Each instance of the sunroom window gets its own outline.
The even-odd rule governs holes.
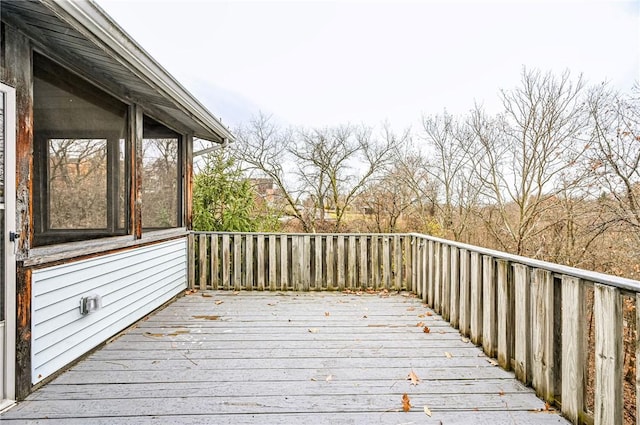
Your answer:
[[[127,213],[126,177],[127,173],[127,106],[69,71],[40,55],[34,53],[34,189],[34,221],[35,229],[34,244],[39,245],[88,239],[126,233]]]
[[[182,140],[179,134],[160,123],[144,115],[142,154],[143,163],[142,184],[142,224],[144,229],[157,229],[178,227],[182,226],[182,187],[181,152]]]

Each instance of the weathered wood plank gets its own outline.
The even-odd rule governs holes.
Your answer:
[[[553,342],[554,304],[553,291],[554,287],[553,276],[551,272],[541,269],[535,269],[531,283],[531,349],[532,385],[539,396],[551,402],[555,398],[553,360]]]
[[[577,278],[564,275],[562,279],[562,411],[564,416],[574,423],[578,423],[584,408],[584,380],[585,344],[584,289],[584,282]]]
[[[280,283],[279,288],[277,285],[275,286],[281,290],[287,290],[289,283],[290,261],[288,253],[289,237],[286,235],[280,235],[279,239],[280,245]]]
[[[210,260],[210,271],[209,275],[210,279],[210,285],[212,289],[218,289],[220,282],[220,276],[219,272],[220,262],[219,237],[215,233],[210,236],[210,248],[211,253]]]
[[[392,262],[391,261],[390,240],[388,236],[382,236],[382,287],[387,289],[391,289],[391,279],[392,275],[391,266]]]
[[[498,259],[496,263],[497,265],[497,359],[500,366],[507,370],[511,370],[511,361],[513,354],[513,340],[514,336],[513,331],[514,316],[513,303],[513,276],[511,272],[511,264],[506,260]]]
[[[435,289],[435,285],[434,266],[435,262],[434,255],[434,250],[435,242],[430,240],[427,243],[427,256],[428,260],[427,265],[427,302],[430,307],[433,308],[435,307],[434,299]]]
[[[496,357],[497,341],[497,296],[496,277],[493,257],[486,255],[482,257],[482,341],[483,348],[486,354],[491,357]]]
[[[337,287],[334,280],[334,273],[336,261],[335,257],[334,244],[334,239],[332,235],[328,235],[326,238],[326,260],[325,264],[327,287],[328,289],[333,290]]]
[[[207,235],[201,233],[198,237],[198,272],[199,270],[198,288],[201,290],[207,290],[207,279],[208,275],[207,271]]]
[[[246,290],[250,290],[254,289],[255,282],[254,275],[254,267],[255,263],[254,258],[254,236],[251,234],[244,234],[245,242],[245,251],[244,266],[245,270],[244,277],[244,286]]]
[[[268,235],[268,283],[270,291],[275,291],[277,288],[277,276],[278,272],[277,251],[277,247],[278,239],[276,235]],[[281,254],[280,261],[280,265],[282,265],[283,259]],[[282,242],[282,237],[280,239]]]
[[[401,290],[402,286],[402,264],[403,256],[401,239],[399,235],[394,235],[393,238],[393,270],[394,290]]]
[[[442,282],[441,277],[442,259],[441,250],[442,244],[438,242],[434,243],[433,260],[433,276],[434,296],[433,307],[436,313],[441,313],[442,309]]]
[[[347,281],[346,285],[348,288],[353,290],[357,289],[357,264],[358,264],[356,252],[356,236],[351,234],[348,238],[348,243],[347,264],[346,275]]]
[[[359,268],[359,285],[361,289],[367,288],[371,286],[371,282],[369,278],[368,267],[369,258],[368,245],[368,239],[367,235],[359,235],[359,257],[360,261]]]
[[[422,299],[425,304],[428,300],[428,267],[429,263],[428,254],[429,254],[427,241],[421,238],[418,243],[420,244],[421,256],[421,260],[420,267],[419,271],[421,275],[422,293]]]
[[[310,235],[306,235],[302,237],[301,251],[300,254],[300,263],[302,282],[302,291],[310,291],[311,273],[311,239]]]
[[[242,244],[243,236],[240,234],[234,234],[233,237],[233,286],[236,291],[243,289],[242,286]]]
[[[188,263],[189,267],[188,271],[189,287],[191,290],[195,289],[196,280],[196,276],[195,269],[196,271],[195,262],[195,237],[192,233],[188,237],[188,252],[189,258]]]
[[[323,243],[324,237],[320,235],[316,235],[314,239],[314,267],[315,265],[314,274],[314,289],[319,290],[326,289],[322,286],[325,281],[323,277]]]
[[[459,325],[460,297],[460,286],[459,263],[458,247],[451,246],[450,249],[450,320],[451,325],[457,328]]]
[[[261,291],[265,289],[265,236],[262,234],[258,234],[256,238],[256,249],[257,253],[256,258],[256,288]]]
[[[338,235],[336,241],[336,278],[338,290],[343,291],[345,288],[345,240],[343,235]]]
[[[371,235],[371,280],[373,288],[376,289],[380,288],[380,276],[379,253],[379,239],[377,235]]]
[[[230,240],[230,234],[223,234],[222,239],[222,289],[227,290],[231,289],[230,277],[231,279],[231,263]]]
[[[470,255],[468,250],[464,249],[459,249],[460,273],[460,310],[459,329],[463,335],[469,335],[470,331],[471,311],[470,301],[471,297],[470,290],[470,275],[471,271],[470,266]]]
[[[471,252],[470,271],[470,337],[473,343],[479,346],[482,342],[483,333],[482,310],[482,266],[481,255],[476,252]]]
[[[297,290],[301,289],[302,271],[302,257],[301,246],[302,238],[296,234],[291,237],[291,262],[290,260],[291,268],[291,286],[293,290]]]
[[[528,266],[520,264],[513,264],[514,280],[514,310],[515,314],[514,325],[514,369],[516,377],[522,382],[528,385],[531,381],[531,344],[530,313],[531,309],[530,302],[530,270]]]
[[[443,244],[441,249],[442,261],[442,265],[441,269],[442,273],[442,314],[444,319],[448,321],[450,320],[450,306],[451,290],[450,259],[450,250],[448,245]]]
[[[595,328],[595,404],[594,421],[596,425],[606,424],[617,425],[622,424],[623,400],[622,390],[623,386],[622,377],[622,371],[624,359],[622,334],[623,336],[623,321],[622,296],[619,289],[600,284],[595,284],[595,299],[594,306]]]

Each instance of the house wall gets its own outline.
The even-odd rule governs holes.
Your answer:
[[[187,287],[187,238],[182,238],[171,241],[137,248],[117,253],[36,270],[32,274],[32,383],[36,384],[168,301]],[[102,308],[85,316],[80,313],[80,300],[83,296],[97,294],[102,298]]]

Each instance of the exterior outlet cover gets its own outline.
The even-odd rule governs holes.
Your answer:
[[[81,298],[80,303],[80,311],[82,315],[86,315],[99,309],[102,307],[102,299],[99,295],[93,294]]]

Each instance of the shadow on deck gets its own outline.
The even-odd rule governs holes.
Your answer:
[[[151,316],[82,361],[0,417],[2,423],[13,424],[296,424],[545,424],[568,423],[556,412],[546,410],[544,402],[491,359],[417,299],[409,294],[278,293],[214,291],[187,295]],[[408,396],[411,406],[408,412],[403,411],[403,394]],[[409,378],[412,371],[419,380],[414,386]]]

